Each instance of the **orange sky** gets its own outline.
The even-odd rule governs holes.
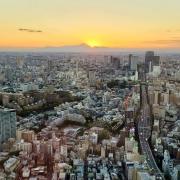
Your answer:
[[[56,46],[71,45],[85,43],[89,44],[91,46],[105,46],[112,47],[135,48],[149,48],[153,47],[162,48],[180,48],[180,13],[179,9],[180,5],[180,0],[153,0],[149,1],[145,0],[0,0],[0,47],[35,47]]]

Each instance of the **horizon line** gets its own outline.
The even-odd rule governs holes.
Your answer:
[[[129,47],[113,46],[93,46],[93,47],[89,45],[86,43],[81,43],[79,44],[71,44],[55,46],[48,45],[44,46],[0,46],[0,49],[38,49],[55,48],[62,48],[75,47],[73,48],[80,47],[86,47],[90,49],[98,49],[102,48],[103,50],[103,48],[112,49],[163,49],[161,50],[165,49],[169,49],[180,50],[180,47],[160,47],[160,46],[158,47],[154,46],[156,47],[151,46],[153,47]]]

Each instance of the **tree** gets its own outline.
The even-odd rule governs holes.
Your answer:
[[[98,135],[98,141],[100,142],[105,139],[109,139],[110,138],[110,134],[108,130],[105,129],[101,131]]]
[[[108,88],[111,88],[118,87],[119,81],[120,80],[111,80],[111,81],[107,83]]]

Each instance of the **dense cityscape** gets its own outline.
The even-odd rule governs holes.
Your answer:
[[[91,53],[85,52],[79,53],[17,52],[0,52],[0,180],[87,180],[146,180],[166,179],[175,180],[180,179],[180,55],[171,53],[159,53],[152,51],[140,53]]]

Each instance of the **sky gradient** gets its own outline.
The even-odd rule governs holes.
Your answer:
[[[0,0],[0,48],[21,47],[40,47],[55,46],[72,45],[86,43],[92,46],[121,47],[119,48],[180,48],[180,0]]]

